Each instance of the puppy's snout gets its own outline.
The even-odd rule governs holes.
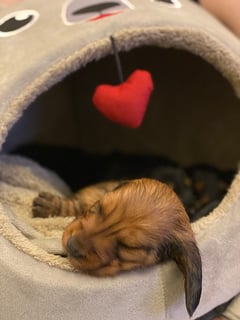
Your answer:
[[[82,254],[81,254],[77,244],[73,236],[71,236],[67,241],[67,250],[70,255],[71,256],[75,258],[81,258],[82,256]]]

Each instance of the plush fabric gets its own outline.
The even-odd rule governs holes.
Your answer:
[[[81,6],[95,5],[98,0],[76,1],[55,0],[47,4],[39,0],[22,0],[17,1],[0,1],[0,53],[1,57],[0,98],[0,146],[7,142],[9,133],[13,125],[18,122],[32,102],[70,74],[112,53],[110,38],[113,34],[120,51],[125,52],[141,47],[154,46],[164,49],[169,48],[184,50],[203,59],[214,67],[230,84],[238,97],[240,96],[240,40],[218,21],[192,1],[184,0],[174,2],[142,0],[120,1],[117,13],[113,9],[81,16]],[[0,314],[2,320],[29,319],[96,319],[161,320],[188,319],[184,301],[183,276],[172,261],[149,269],[122,274],[114,278],[97,279],[75,272],[66,258],[62,257],[61,233],[68,220],[56,219],[39,220],[31,218],[31,201],[40,189],[46,189],[61,194],[69,194],[69,188],[50,172],[42,169],[30,161],[3,156],[1,160],[0,197]],[[238,278],[240,270],[239,250],[240,232],[239,234],[240,178],[238,173],[228,193],[218,208],[206,218],[194,223],[193,227],[201,253],[203,262],[203,290],[200,304],[193,317],[194,319],[238,294],[240,289]],[[30,140],[29,134],[32,129],[30,120],[24,128],[25,142]],[[235,300],[228,311],[236,314],[238,300]],[[175,124],[181,123],[181,111]],[[85,136],[77,138],[85,143]],[[49,121],[43,121],[43,128]],[[15,136],[15,141],[21,137]],[[88,128],[89,122],[84,125]]]
[[[18,156],[12,156],[2,155],[0,161],[0,200],[2,205],[6,210],[4,216],[4,220],[8,217],[13,225],[7,228],[2,230],[7,238],[11,241],[12,237],[12,226],[22,233],[15,240],[15,244],[19,247],[26,242],[23,236],[30,240],[32,244],[44,249],[47,252],[59,255],[64,254],[61,243],[62,233],[65,227],[73,218],[52,218],[44,219],[32,217],[32,202],[39,192],[46,190],[62,196],[69,196],[71,193],[70,189],[52,172],[44,169],[32,161]]]
[[[32,201],[39,191],[46,190],[62,195],[70,195],[68,187],[53,173],[41,167],[32,161],[20,157],[4,155],[0,159],[1,197],[0,234],[2,253],[0,260],[0,272],[2,289],[0,295],[1,300],[0,311],[7,319],[13,319],[20,315],[22,319],[36,318],[41,319],[43,315],[50,319],[64,319],[70,316],[74,319],[78,319],[78,314],[87,319],[96,319],[96,313],[99,319],[188,319],[184,301],[183,277],[174,263],[170,262],[144,270],[130,272],[113,278],[100,279],[84,275],[74,271],[67,259],[61,256],[64,252],[61,246],[61,237],[63,229],[71,218],[31,218],[31,207]],[[239,222],[238,205],[239,207],[240,175],[237,175],[228,193],[220,205],[209,217],[203,218],[192,225],[200,248],[203,262],[203,291],[200,304],[193,318],[203,314],[237,294],[239,290],[239,286],[233,275],[240,273],[240,265],[238,260]],[[225,290],[217,290],[223,286]],[[229,264],[230,260],[236,263]]]
[[[227,318],[225,319],[232,320],[239,320],[240,318],[240,295],[238,295],[230,304],[227,309],[223,312],[223,316]]]
[[[1,121],[0,144],[4,141],[10,126],[15,122],[25,108],[41,94],[69,74],[90,62],[110,54],[112,50],[109,37],[113,35],[121,52],[141,46],[152,45],[169,48],[183,49],[199,56],[213,65],[229,80],[238,95],[240,95],[240,78],[239,74],[240,66],[240,49],[239,40],[219,22],[198,5],[188,0],[181,0],[182,8],[177,8],[170,4],[166,4],[161,1],[139,0],[131,0],[132,6],[120,14],[100,20],[96,22],[76,23],[66,21],[67,5],[74,1],[51,1],[51,10],[41,1],[34,1],[34,6],[31,0],[23,0],[14,5],[4,6],[1,11],[2,20],[11,13],[33,7],[39,16],[35,23],[25,30],[15,35],[2,37],[0,50],[2,71],[4,75],[0,80],[1,91],[0,95],[1,105]],[[21,46],[25,50],[20,50]]]

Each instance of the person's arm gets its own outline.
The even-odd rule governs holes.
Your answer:
[[[205,8],[214,15],[220,20],[228,27],[239,37],[240,37],[240,0],[199,0],[198,2]]]

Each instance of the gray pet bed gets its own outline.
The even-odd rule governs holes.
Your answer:
[[[22,0],[9,4],[1,0],[0,29],[1,76],[0,81],[0,143],[2,151],[0,158],[0,320],[30,319],[139,320],[183,320],[188,319],[184,301],[183,276],[174,263],[170,262],[140,271],[134,271],[111,278],[99,279],[75,272],[66,258],[62,257],[61,233],[72,218],[31,218],[31,202],[40,190],[47,190],[62,195],[70,195],[70,189],[55,173],[30,160],[9,154],[14,148],[31,143],[46,145],[76,147],[87,152],[106,155],[114,151],[130,154],[144,153],[167,156],[184,165],[205,162],[223,169],[236,168],[236,174],[227,194],[219,206],[207,217],[201,219],[192,225],[201,252],[203,264],[203,289],[200,303],[193,317],[197,318],[237,295],[240,290],[239,276],[240,272],[239,244],[240,240],[240,175],[237,171],[240,154],[239,146],[240,92],[240,41],[219,22],[190,0],[172,1],[137,0],[116,1],[116,9],[106,9],[101,12],[84,13],[83,7],[98,4],[102,1],[52,1],[47,3],[37,0]],[[148,70],[152,73],[155,87],[142,126],[134,130],[119,126],[106,119],[92,106],[91,97],[96,86],[101,83],[115,83],[117,78],[110,40],[111,34],[117,40],[125,75],[139,68]]]

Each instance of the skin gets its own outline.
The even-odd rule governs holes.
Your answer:
[[[239,37],[240,37],[240,1],[238,0],[199,0],[200,4],[219,19],[221,21]]]
[[[16,3],[20,1],[21,0],[0,0],[0,4],[7,5],[15,4]]]

